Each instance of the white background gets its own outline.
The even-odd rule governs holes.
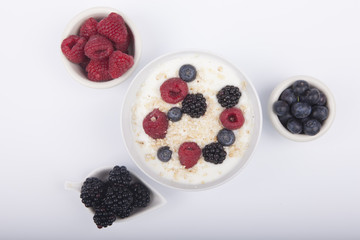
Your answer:
[[[186,1],[105,1],[34,1],[8,1],[2,5],[0,49],[0,190],[0,239],[225,239],[360,239],[360,156],[359,152],[360,30],[360,1]],[[263,132],[256,152],[246,168],[233,180],[215,189],[199,192],[186,192],[170,189],[153,182],[137,169],[124,148],[120,127],[120,113],[125,91],[132,79],[110,89],[97,90],[84,87],[71,78],[65,69],[60,57],[61,35],[69,20],[81,11],[94,6],[109,6],[124,12],[137,26],[143,41],[143,53],[140,63],[131,78],[152,59],[166,53],[187,49],[209,50],[230,60],[249,76],[258,91],[262,104],[264,117]],[[92,221],[92,217],[80,201],[79,195],[63,188],[64,180],[81,180],[95,168],[115,164],[124,165],[138,173],[165,196],[169,203],[164,207],[127,223],[117,223],[106,229],[98,230]],[[335,96],[337,111],[335,122],[327,134],[312,142],[298,143],[286,139],[277,133],[270,123],[266,108],[270,92],[278,83],[290,76],[299,74],[311,75],[326,83]]]

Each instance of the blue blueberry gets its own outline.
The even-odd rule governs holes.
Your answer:
[[[190,82],[194,80],[196,77],[197,72],[194,66],[193,66],[189,64],[182,65],[179,71],[179,74],[180,78],[186,82]]]
[[[311,113],[312,108],[311,107],[308,103],[300,102],[295,102],[291,107],[291,112],[294,117],[299,119],[300,118],[304,118],[308,117]]]
[[[289,107],[288,103],[282,100],[280,100],[276,101],[273,105],[273,110],[278,116],[282,116],[286,114],[288,111],[289,113]]]
[[[235,141],[235,134],[230,130],[223,128],[225,129],[220,130],[217,135],[217,140],[220,144],[224,146],[228,146],[232,145]]]
[[[298,80],[293,83],[292,88],[296,96],[300,96],[302,94],[308,89],[309,89],[309,85],[308,82],[307,82],[303,80]]]
[[[327,100],[327,99],[326,95],[322,92],[320,92],[320,97],[318,103],[317,101],[317,105],[318,105],[322,106],[326,104]]]
[[[170,109],[167,114],[168,119],[174,122],[175,122],[179,121],[182,117],[182,113],[181,109],[177,107],[174,107]]]
[[[289,120],[294,117],[292,115],[290,112],[287,112],[286,114],[282,116],[278,116],[279,119],[282,124],[282,125],[286,127],[288,120]]]
[[[286,89],[282,92],[280,96],[280,100],[286,101],[289,105],[290,105],[296,102],[297,100],[297,98],[292,88],[288,88]]]
[[[314,88],[309,88],[311,89],[306,90],[303,95],[300,96],[300,101],[308,103],[311,105],[317,104],[320,98],[320,91],[318,89]]]
[[[321,122],[327,119],[329,114],[329,111],[327,107],[325,106],[313,106],[312,110],[311,117],[320,121]]]
[[[296,134],[300,134],[302,131],[303,130],[302,123],[298,120],[294,118],[289,119],[286,126],[288,130],[292,133]]]
[[[157,156],[159,160],[163,162],[167,162],[171,159],[172,153],[172,152],[168,146],[162,146],[164,147],[160,147],[157,152]]]
[[[303,127],[303,131],[306,135],[310,135],[311,136],[315,135],[319,132],[321,128],[321,124],[318,120],[314,119],[311,119],[304,123]]]

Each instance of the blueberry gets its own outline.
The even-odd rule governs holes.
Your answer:
[[[303,126],[302,128],[302,123],[298,120],[294,118],[289,119],[286,126],[288,130],[292,133],[296,134],[300,134],[302,132]]]
[[[282,124],[282,125],[286,127],[288,120],[289,120],[294,117],[292,115],[290,112],[287,112],[286,114],[282,116],[278,116],[279,119]]]
[[[311,89],[306,90],[303,95],[300,96],[300,101],[309,103],[311,105],[317,104],[320,98],[320,91],[318,89],[314,88],[309,88]]]
[[[311,136],[315,135],[319,132],[321,128],[321,124],[318,120],[314,119],[311,119],[306,122],[305,122],[303,126],[303,130],[306,135],[310,135]]]
[[[196,77],[197,72],[194,66],[193,66],[189,64],[182,65],[179,71],[179,74],[180,78],[186,82],[190,82],[194,80]]]
[[[292,88],[288,88],[286,89],[282,92],[280,96],[280,100],[286,101],[289,105],[290,105],[296,102],[297,100],[297,98]]]
[[[308,103],[300,102],[295,102],[291,107],[291,112],[295,118],[304,118],[310,115],[311,113],[312,108],[311,107]]]
[[[327,99],[326,95],[322,92],[320,92],[320,97],[318,103],[317,101],[317,105],[318,105],[322,106],[326,104],[327,100]]]
[[[168,119],[174,122],[175,122],[179,121],[182,117],[182,113],[181,109],[177,107],[174,107],[170,109],[167,114]]]
[[[217,135],[217,140],[220,144],[224,146],[228,146],[232,145],[235,141],[235,134],[230,130],[223,128],[225,129],[220,130]]]
[[[168,146],[162,146],[164,147],[160,147],[157,152],[157,156],[159,160],[163,162],[167,162],[171,159],[172,153],[172,152]]]
[[[292,88],[296,96],[300,96],[302,94],[308,89],[309,89],[309,85],[308,82],[307,82],[303,80],[298,80],[293,83]]]
[[[325,106],[313,106],[312,111],[311,117],[320,121],[321,122],[327,119],[329,112],[327,107]]]
[[[285,101],[280,100],[276,101],[273,105],[273,110],[278,116],[282,116],[286,114],[288,111],[289,113],[289,106]]]

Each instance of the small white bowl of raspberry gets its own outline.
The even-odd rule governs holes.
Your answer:
[[[117,85],[129,78],[138,64],[141,54],[141,42],[139,34],[134,25],[128,17],[116,9],[105,7],[96,7],[85,10],[74,17],[69,23],[65,29],[62,36],[60,49],[62,59],[67,70],[74,79],[85,86],[93,88],[109,88]]]

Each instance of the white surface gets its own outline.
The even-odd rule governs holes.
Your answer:
[[[2,8],[0,51],[1,60],[0,117],[0,160],[1,214],[0,239],[187,239],[360,239],[360,157],[357,140],[360,133],[358,99],[360,84],[360,60],[360,1],[186,1],[35,1],[8,1]],[[166,206],[133,221],[98,230],[76,193],[63,190],[63,182],[68,179],[80,179],[97,167],[119,164],[125,164],[141,175],[126,153],[120,130],[120,112],[124,95],[130,81],[109,89],[93,89],[85,87],[73,80],[64,68],[59,53],[62,32],[69,20],[82,10],[99,5],[114,7],[127,14],[137,26],[143,40],[143,54],[136,72],[152,59],[165,53],[191,48],[200,48],[220,54],[241,68],[251,79],[259,93],[264,111],[271,91],[282,79],[299,74],[305,74],[320,79],[330,88],[336,99],[337,115],[332,127],[325,135],[314,141],[300,144],[284,138],[273,128],[265,111],[262,136],[256,152],[246,168],[233,180],[218,188],[202,192],[185,192],[169,189],[148,180],[168,201]]]

